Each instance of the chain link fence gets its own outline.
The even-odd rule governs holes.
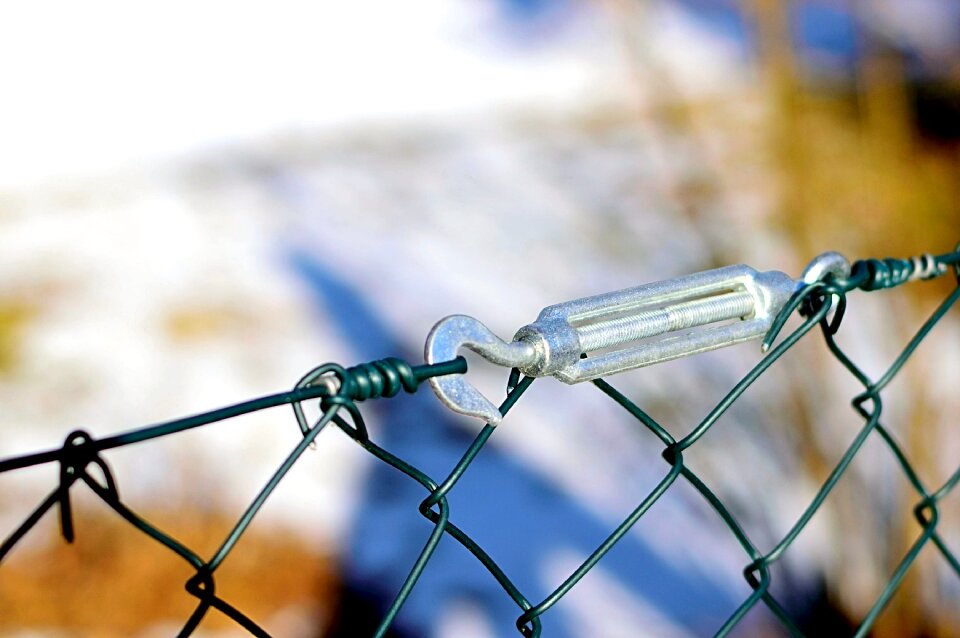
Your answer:
[[[393,357],[349,368],[327,363],[310,372],[291,390],[198,415],[97,439],[80,430],[70,433],[61,448],[0,460],[0,473],[49,463],[59,466],[59,484],[0,545],[0,564],[48,511],[57,510],[63,539],[71,543],[75,535],[71,501],[71,488],[82,483],[126,522],[188,563],[194,573],[184,586],[197,600],[196,607],[180,629],[179,636],[191,636],[211,609],[221,612],[255,637],[269,635],[260,625],[217,593],[215,575],[276,487],[324,429],[332,424],[376,458],[422,486],[427,494],[418,510],[434,527],[374,634],[385,637],[444,535],[449,535],[469,551],[517,605],[516,627],[522,636],[533,637],[543,634],[546,615],[628,532],[681,479],[694,488],[717,514],[744,552],[743,574],[752,592],[714,633],[726,637],[756,605],[765,605],[791,635],[803,635],[796,621],[771,592],[771,568],[800,536],[871,435],[887,445],[916,494],[914,512],[920,531],[855,631],[855,636],[867,636],[925,547],[939,555],[960,578],[960,562],[939,534],[940,503],[960,482],[960,467],[940,486],[926,486],[889,429],[882,424],[883,393],[921,343],[960,298],[960,247],[953,253],[909,259],[870,259],[856,262],[848,278],[829,277],[800,287],[776,318],[764,344],[771,347],[764,358],[729,391],[694,429],[679,439],[603,378],[591,383],[633,417],[639,428],[649,430],[660,442],[666,467],[662,479],[597,548],[544,599],[532,602],[516,587],[508,574],[470,535],[453,523],[447,497],[497,429],[491,424],[484,426],[446,477],[438,481],[371,440],[358,403],[366,400],[387,399],[403,392],[414,393],[427,378],[466,373],[468,365],[463,357],[431,365],[414,366]],[[818,326],[829,351],[864,389],[852,399],[852,406],[864,423],[800,517],[770,550],[759,549],[718,495],[684,462],[684,452],[696,444],[743,393],[791,348]],[[110,450],[212,424],[245,414],[289,404],[303,437],[269,479],[211,557],[204,558],[125,505],[104,454]],[[913,280],[936,277],[951,270],[958,283],[879,378],[872,379],[843,351],[836,338],[842,325],[849,292],[885,290]],[[535,380],[512,370],[500,412],[505,416]],[[803,322],[776,343],[788,318],[798,311]],[[307,419],[304,402],[319,401],[320,418]]]

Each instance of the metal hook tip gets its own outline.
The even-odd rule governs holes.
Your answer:
[[[830,273],[839,278],[846,278],[850,276],[851,270],[851,266],[846,257],[839,253],[834,251],[829,251],[816,256],[807,266],[804,270],[801,276],[801,281],[806,284],[814,283],[823,279]]]
[[[537,355],[531,344],[520,342],[506,343],[475,318],[464,315],[451,315],[439,321],[431,330],[425,343],[425,360],[431,364],[452,360],[458,356],[462,348],[470,349],[491,362],[510,367],[522,367],[530,364]],[[459,413],[480,418],[492,425],[497,425],[502,419],[501,411],[461,375],[448,375],[429,379],[429,383],[442,402],[451,409]]]

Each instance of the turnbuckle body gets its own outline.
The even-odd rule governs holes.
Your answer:
[[[530,376],[553,376],[569,385],[763,337],[769,330],[777,314],[800,286],[820,279],[830,273],[844,278],[851,270],[846,258],[836,253],[825,253],[812,261],[798,281],[779,271],[759,272],[745,265],[730,266],[549,306],[542,311],[535,322],[521,328],[509,344],[500,339],[474,318],[462,315],[449,316],[436,324],[428,336],[425,353],[428,364],[454,359],[464,347],[494,363],[515,368]],[[497,424],[501,417],[499,410],[460,375],[431,378],[430,382],[438,396],[450,409]]]
[[[736,265],[545,307],[535,322],[520,329],[513,340],[531,344],[536,354],[531,363],[518,366],[523,373],[532,376],[551,375],[567,383],[576,383],[761,337],[768,331],[775,314],[786,302],[795,289],[795,281],[781,272],[760,273],[747,266]],[[701,330],[687,330],[703,326]]]

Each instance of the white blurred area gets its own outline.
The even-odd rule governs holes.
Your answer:
[[[0,290],[13,314],[16,366],[1,379],[5,424],[0,434],[5,450],[27,450],[56,444],[74,426],[100,434],[207,409],[283,387],[321,359],[354,363],[317,322],[307,299],[287,271],[277,244],[316,232],[315,248],[357,269],[372,287],[386,261],[350,258],[385,246],[414,261],[403,278],[421,303],[384,306],[415,343],[437,317],[456,310],[484,315],[506,334],[521,317],[496,312],[490,302],[523,287],[525,318],[554,297],[633,283],[626,273],[609,282],[611,256],[597,255],[597,243],[577,246],[581,233],[595,234],[589,206],[571,205],[537,166],[522,165],[531,148],[565,134],[568,150],[582,149],[588,138],[563,133],[566,122],[612,111],[614,121],[638,105],[638,86],[624,54],[617,10],[567,3],[552,16],[512,24],[499,4],[484,2],[363,2],[330,4],[169,3],[149,9],[125,3],[31,3],[6,8],[0,24],[0,82],[4,96],[0,122]],[[665,3],[644,11],[646,47],[667,56],[672,85],[703,93],[734,90],[737,49]],[[454,172],[479,165],[506,192],[482,194],[476,203],[457,201],[457,193],[430,192],[430,166],[413,175],[393,174],[404,160],[392,147],[420,138],[426,164],[450,156]],[[288,204],[256,180],[259,162],[299,175],[302,163],[325,184],[322,193],[340,197],[344,210],[322,211],[323,201]],[[408,177],[428,185],[405,204],[403,223],[382,206]],[[378,145],[385,150],[372,172],[350,161],[353,146]],[[656,149],[648,157],[655,175],[686,170]],[[505,277],[532,256],[544,267],[505,287]],[[628,145],[657,137],[630,124],[613,130]],[[309,166],[309,154],[318,147],[330,169]],[[547,293],[540,287],[558,271],[566,274]],[[512,140],[530,123],[529,144]],[[504,202],[519,195],[528,199],[511,210]],[[425,288],[442,285],[445,297],[432,297]],[[372,193],[364,203],[351,179]],[[246,446],[224,433],[223,445]]]
[[[433,322],[452,312],[472,314],[506,337],[551,303],[739,261],[796,274],[808,258],[774,216],[777,201],[759,131],[767,108],[741,46],[716,34],[672,3],[564,3],[527,17],[485,1],[404,3],[368,0],[345,3],[168,2],[151,8],[123,2],[33,2],[0,9],[0,455],[55,447],[77,426],[99,435],[195,413],[286,388],[321,362],[360,363],[357,347],[341,339],[335,305],[323,306],[290,268],[289,251],[314,254],[359,293],[414,356]],[[623,438],[626,418],[598,393],[545,381],[515,409],[518,427],[498,430],[495,442],[613,528],[665,471],[649,438]],[[123,494],[137,504],[190,503],[239,513],[299,437],[289,411],[278,410],[115,452],[110,458]],[[761,387],[762,398],[721,424],[693,456],[709,474],[729,482],[724,492],[767,548],[801,513],[818,484],[798,467],[784,467],[762,433],[781,406],[797,402],[812,410],[831,397],[830,424],[846,444],[860,423],[845,405],[857,386],[833,368],[815,380],[775,370]],[[268,503],[262,518],[295,529],[323,552],[342,551],[368,459],[339,433],[325,432]],[[710,512],[667,498],[635,531],[672,565],[746,597],[740,572],[747,561]],[[760,357],[747,347],[674,363],[619,383],[683,433]],[[603,630],[614,637],[624,624],[647,624],[657,636],[689,635],[628,592],[602,569],[571,593],[568,612],[586,629],[605,600],[615,612]],[[19,500],[39,500],[53,485],[53,471],[1,477],[0,530],[10,529],[24,516]],[[786,561],[838,570],[828,539],[844,525],[825,509]],[[895,350],[864,347],[883,340],[876,320],[849,337],[876,373]],[[886,573],[853,569],[842,577],[852,600],[867,600]],[[583,556],[573,549],[543,566],[544,580],[556,584]],[[787,474],[775,502],[751,511],[768,478]],[[701,104],[682,128],[662,113],[678,101]],[[477,368],[475,379],[486,391],[501,391],[503,370]],[[954,354],[924,361],[948,379],[958,341],[942,340]],[[822,343],[799,347],[799,362],[824,363]],[[494,635],[465,602],[469,635]],[[458,635],[457,609],[442,618],[440,635]],[[883,304],[850,309],[851,317],[877,319]],[[867,551],[850,565],[877,563]],[[790,382],[809,386],[795,398]],[[903,316],[920,315],[904,303]]]
[[[620,104],[631,88],[615,28],[605,13],[590,5],[558,4],[556,19],[512,35],[497,26],[504,18],[498,4],[484,1],[399,3],[377,0],[346,3],[301,3],[172,2],[147,8],[123,2],[36,2],[5,8],[0,28],[0,72],[4,98],[0,134],[0,185],[16,188],[46,178],[89,175],[225,144],[262,143],[272,135],[308,130],[350,128],[373,122],[425,121],[469,117],[488,119],[525,112],[561,113],[602,104]],[[652,46],[668,47],[674,64],[687,72],[690,86],[706,91],[729,81],[730,60],[721,43],[671,8],[657,18]],[[674,46],[682,40],[696,46]]]

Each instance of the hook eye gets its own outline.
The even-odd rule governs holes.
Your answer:
[[[474,318],[464,315],[453,315],[440,320],[429,333],[425,347],[425,356],[427,363],[431,364],[449,361],[459,356],[460,350],[466,348],[478,354],[491,363],[512,368],[529,366],[535,362],[537,355],[535,348],[530,344],[520,341],[508,343],[496,336],[483,324]],[[446,375],[429,379],[430,384],[437,395],[446,406],[459,413],[480,418],[492,425],[496,425],[503,419],[500,410],[461,375]]]

